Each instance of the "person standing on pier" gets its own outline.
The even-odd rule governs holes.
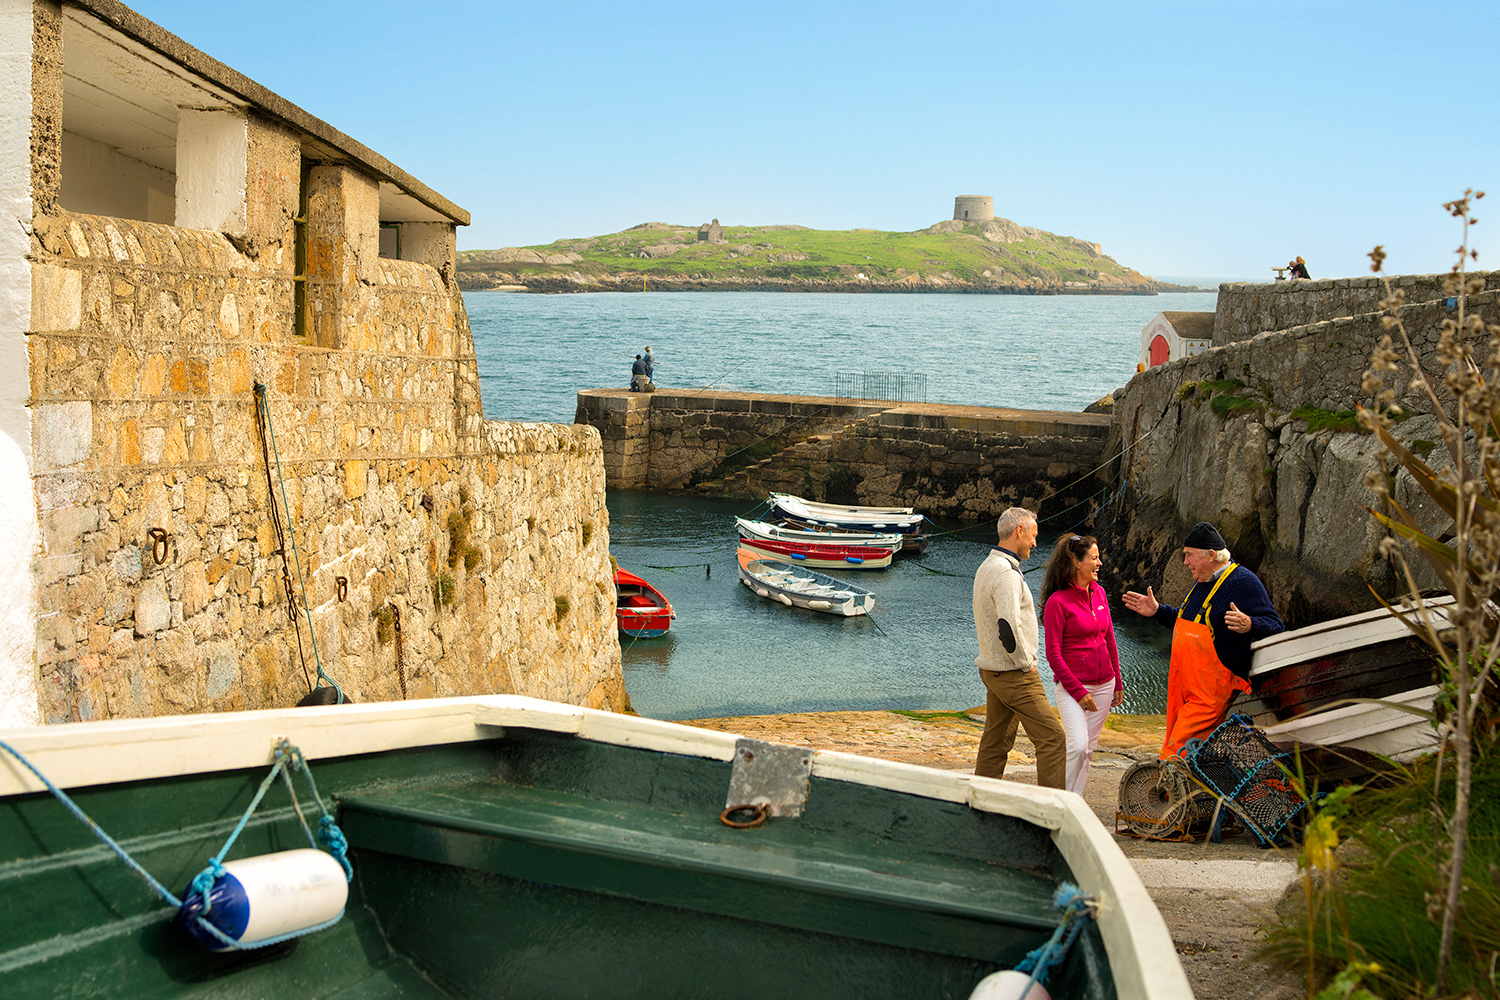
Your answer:
[[[1071,534],[1060,537],[1048,562],[1042,586],[1046,657],[1053,674],[1057,706],[1066,737],[1066,789],[1082,795],[1087,784],[1092,758],[1110,709],[1123,702],[1124,686],[1107,595],[1097,581],[1102,562],[1096,538]]]
[[[973,591],[973,607],[979,651],[976,664],[987,693],[985,726],[978,749],[975,775],[1002,778],[1019,725],[1024,728],[1036,751],[1037,784],[1045,787],[1064,788],[1066,747],[1063,729],[1048,702],[1037,668],[1039,631],[1035,602],[1020,567],[1035,545],[1038,527],[1034,512],[1014,506],[1003,513],[997,522],[998,542],[976,573]]]
[[[1258,576],[1233,562],[1225,540],[1211,523],[1199,521],[1189,532],[1183,545],[1184,561],[1195,582],[1179,609],[1159,602],[1149,586],[1146,593],[1126,592],[1122,599],[1126,607],[1173,631],[1168,683],[1166,736],[1159,756],[1163,759],[1177,756],[1189,739],[1206,737],[1223,721],[1229,704],[1237,691],[1250,691],[1251,642],[1286,629]]]

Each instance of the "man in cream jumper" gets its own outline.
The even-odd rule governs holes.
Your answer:
[[[1032,593],[1019,568],[1034,547],[1039,529],[1033,512],[1014,506],[1003,513],[997,522],[998,543],[978,570],[974,581],[973,606],[980,656],[975,660],[987,693],[985,726],[978,750],[975,775],[1002,778],[1019,724],[1036,749],[1037,785],[1064,789],[1066,748],[1064,730],[1048,702],[1038,671],[1038,618]]]

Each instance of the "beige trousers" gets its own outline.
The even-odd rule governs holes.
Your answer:
[[[1009,753],[1014,744],[1018,726],[1023,727],[1036,750],[1037,784],[1044,787],[1065,788],[1066,742],[1062,725],[1047,701],[1040,675],[1034,669],[1025,671],[979,671],[987,692],[985,727],[978,750],[975,775],[989,777],[1003,777]]]

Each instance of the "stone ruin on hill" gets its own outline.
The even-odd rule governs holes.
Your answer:
[[[697,237],[698,241],[712,243],[721,244],[726,242],[718,219],[714,218],[711,222],[705,223],[699,227]]]

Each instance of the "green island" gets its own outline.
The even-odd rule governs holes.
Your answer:
[[[982,222],[945,221],[915,232],[817,230],[797,225],[719,226],[717,220],[699,227],[649,222],[613,234],[558,240],[548,245],[458,252],[458,284],[468,290],[497,289],[540,291],[738,290],[871,291],[894,292],[955,291],[1025,294],[1146,294],[1197,289],[1157,281],[1113,260],[1096,244],[995,218]]]

